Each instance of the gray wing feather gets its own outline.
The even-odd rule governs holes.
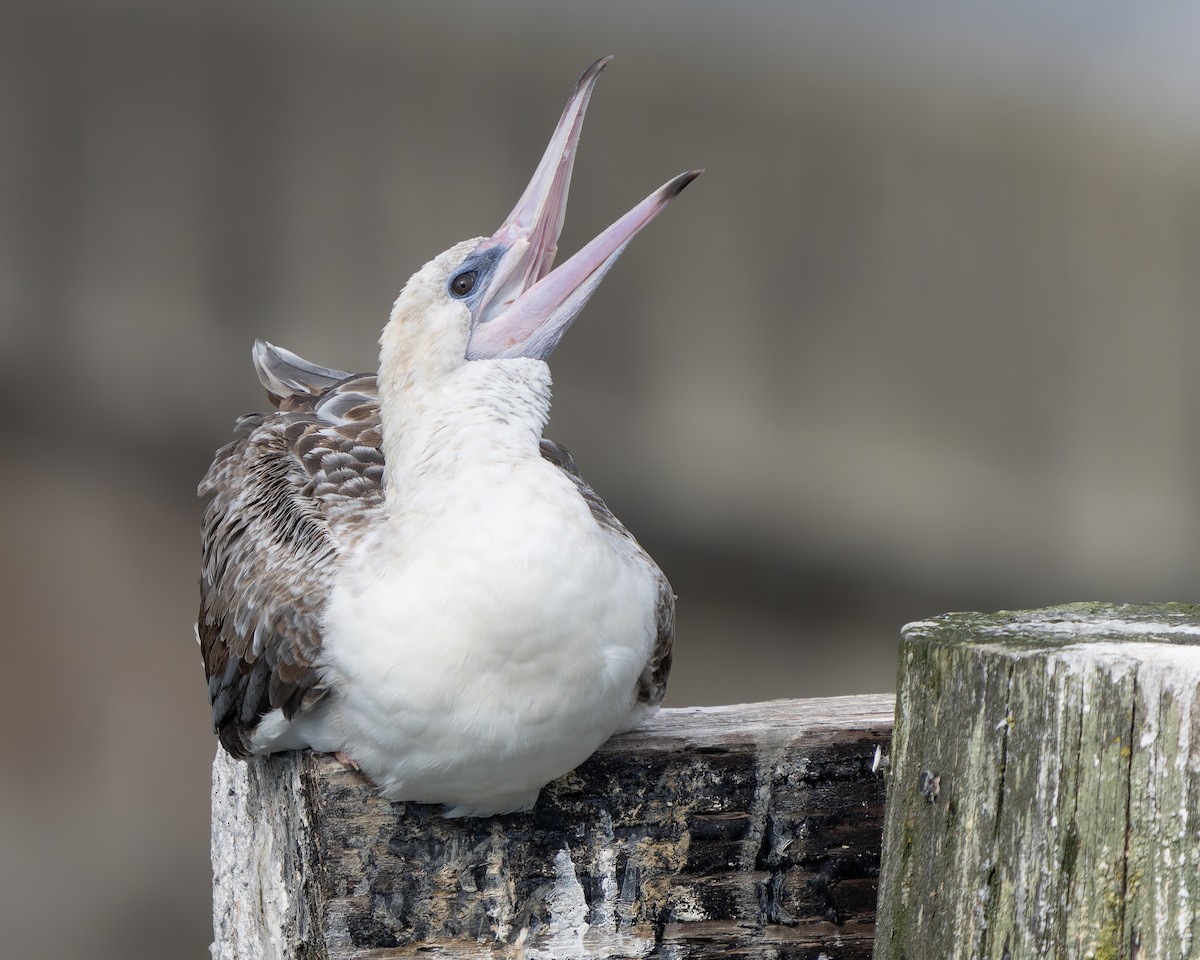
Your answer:
[[[343,381],[351,378],[351,373],[314,364],[285,349],[261,340],[256,340],[252,352],[252,359],[260,381],[277,407],[281,399],[295,396],[315,398]]]

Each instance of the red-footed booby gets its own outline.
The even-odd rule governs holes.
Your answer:
[[[567,452],[541,435],[549,415],[551,378],[546,359],[625,246],[699,173],[688,172],[670,180],[555,270],[553,264],[584,112],[605,58],[582,75],[524,196],[495,235],[461,242],[422,267],[404,286],[382,333],[378,375],[355,375],[319,366],[259,340],[252,358],[276,410],[240,419],[237,439],[218,452],[198,491],[211,498],[204,515],[199,637],[217,734],[227,751],[238,758],[302,748],[335,753],[364,773],[388,799],[444,805],[447,816],[481,816],[530,809],[544,784],[572,770],[614,733],[632,728],[660,706],[669,672],[674,629],[674,595],[661,570],[580,476]]]

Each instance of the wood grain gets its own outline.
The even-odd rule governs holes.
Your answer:
[[[665,710],[636,732],[614,738],[577,770],[547,787],[533,812],[486,819],[446,820],[434,808],[381,801],[361,778],[326,756],[302,753],[243,763],[219,753],[214,765],[213,825],[215,956],[219,960],[450,957],[719,957],[860,959],[871,955],[883,805],[882,757],[888,752],[894,700],[886,695]]]
[[[1007,960],[1028,957],[1136,960],[1200,956],[1200,860],[1196,826],[1200,823],[1200,608],[1178,604],[1122,605],[1087,603],[1019,613],[953,614],[904,628],[894,754],[889,790],[876,960],[927,957]]]

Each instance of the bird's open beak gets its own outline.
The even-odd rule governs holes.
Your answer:
[[[499,230],[477,248],[473,255],[500,254],[475,307],[475,317],[467,348],[467,359],[524,357],[547,358],[632,237],[653,219],[700,171],[687,172],[671,179],[556,269],[552,268],[564,219],[573,164],[585,112],[597,77],[610,58],[606,57],[592,64],[577,83],[544,154],[523,196]]]

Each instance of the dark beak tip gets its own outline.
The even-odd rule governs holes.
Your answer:
[[[613,59],[613,55],[607,55],[596,60],[585,70],[576,83],[575,90],[577,91],[583,86],[590,81]]]
[[[688,171],[677,176],[668,183],[664,195],[664,200],[671,200],[684,190],[689,184],[703,173],[705,169],[698,169],[696,170]]]

